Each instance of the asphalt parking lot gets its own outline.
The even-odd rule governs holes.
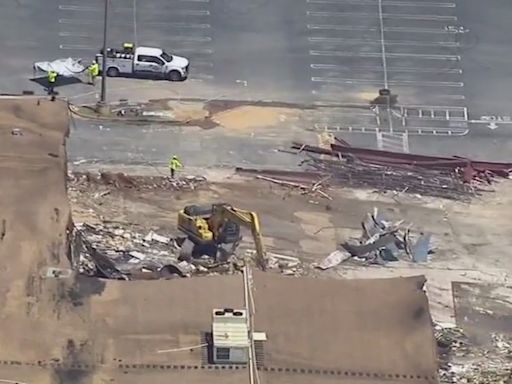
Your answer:
[[[116,89],[115,97],[132,97],[136,88],[150,98],[160,98],[164,89],[182,96],[261,99],[323,104],[352,104],[352,109],[329,109],[311,115],[309,124],[321,131],[366,133],[375,136],[375,129],[411,134],[411,141],[420,136],[438,136],[454,138],[470,134],[476,138],[506,136],[510,133],[512,112],[508,100],[508,87],[512,80],[509,62],[512,57],[510,40],[512,9],[505,0],[491,0],[485,3],[474,0],[257,0],[111,0],[109,28],[109,45],[118,45],[127,39],[141,44],[167,47],[171,52],[191,58],[191,78],[183,84],[140,81],[111,81],[110,90]],[[30,81],[33,61],[65,57],[81,57],[88,62],[102,44],[103,0],[91,0],[86,3],[74,0],[6,0],[0,3],[1,57],[0,92],[17,92],[25,88],[41,92],[41,87]],[[398,96],[398,106],[389,114],[385,109],[369,110],[369,101],[385,86]],[[76,84],[60,88],[61,94],[74,98],[82,95],[97,96],[98,90],[84,84]]]

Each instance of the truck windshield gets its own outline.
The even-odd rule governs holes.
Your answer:
[[[167,62],[171,62],[173,58],[172,55],[170,55],[164,51],[163,51],[161,55],[162,59],[163,59]]]

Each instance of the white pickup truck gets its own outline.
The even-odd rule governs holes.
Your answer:
[[[189,60],[183,57],[169,54],[160,48],[142,47],[143,46],[128,51],[124,49],[119,50],[111,48],[107,49],[107,53],[106,72],[107,76],[114,77],[125,75],[137,77],[158,77],[167,79],[173,81],[180,81],[184,80],[188,77],[189,65]],[[103,55],[100,53],[95,56],[101,70],[102,67]]]

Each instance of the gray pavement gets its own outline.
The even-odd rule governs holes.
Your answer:
[[[207,130],[191,127],[177,127],[163,126],[155,124],[143,127],[114,123],[97,123],[93,124],[77,119],[72,126],[70,138],[68,142],[68,156],[71,163],[78,168],[92,169],[106,167],[118,168],[146,166],[154,167],[157,172],[164,172],[170,155],[178,154],[187,167],[186,172],[215,168],[254,167],[284,169],[296,169],[301,158],[296,156],[278,151],[278,149],[288,149],[292,141],[318,144],[319,139],[316,133],[304,130],[301,126],[286,126],[286,135],[274,130],[264,129],[251,132],[232,132],[218,128]],[[512,150],[512,142],[500,135],[494,137],[485,136],[475,140],[469,136],[459,137],[447,137],[440,141],[438,136],[414,136],[409,138],[410,147],[412,152],[435,155],[457,155],[480,159],[499,161],[509,161]],[[375,136],[364,134],[343,135],[354,145],[375,146]]]
[[[71,163],[87,167],[91,165],[130,166],[148,165],[159,168],[166,167],[169,155],[178,154],[188,168],[233,168],[237,166],[294,169],[299,161],[294,155],[278,152],[279,148],[288,149],[292,140],[316,143],[317,138],[315,133],[307,132],[301,128],[288,127],[286,136],[280,135],[278,131],[266,129],[256,131],[232,132],[221,129],[206,130],[194,127],[163,126],[155,124],[143,127],[114,123],[101,123],[93,124],[80,120],[75,120],[71,128],[71,134],[68,143],[68,156]]]
[[[512,79],[510,45],[512,9],[505,0],[491,0],[485,3],[477,0],[273,0],[111,0],[109,45],[117,45],[126,40],[163,47],[192,59],[191,80],[179,84],[157,81],[114,79],[109,82],[109,95],[113,101],[123,97],[143,99],[166,97],[187,97],[284,100],[311,103],[356,103],[360,108],[327,110],[311,115],[307,122],[310,127],[359,138],[360,129],[370,132],[364,142],[375,147],[375,129],[411,133],[410,142],[431,142],[442,148],[447,142],[454,149],[465,147],[464,140],[478,142],[479,146],[490,145],[489,154],[495,156],[492,142],[507,140],[512,131],[512,112],[508,102],[507,91]],[[0,50],[0,92],[18,92],[23,89],[41,90],[41,86],[29,81],[33,61],[71,56],[90,60],[101,45],[102,33],[103,0],[44,0],[5,0],[0,3]],[[372,111],[366,106],[378,89],[387,85],[397,95],[401,107],[389,115],[386,110]],[[95,102],[99,90],[84,84],[57,87],[61,93],[77,102]]]

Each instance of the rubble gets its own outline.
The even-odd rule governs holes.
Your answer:
[[[176,269],[177,261],[178,244],[170,239],[152,232],[147,236],[111,225],[106,224],[94,226],[87,224],[77,224],[74,231],[75,240],[75,244],[79,244],[74,264],[80,273],[92,276],[99,275],[107,278],[120,279],[131,279],[133,275],[145,271],[149,271],[153,273],[158,273],[162,271],[169,272],[169,268]],[[162,242],[161,239],[167,239],[167,242]],[[187,273],[176,273],[181,276]]]
[[[74,172],[69,175],[70,180],[79,185],[82,183],[91,183],[117,189],[133,189],[138,191],[145,190],[161,189],[172,190],[187,190],[192,191],[196,189],[207,182],[206,178],[202,176],[189,175],[173,178],[166,176],[139,176],[127,175],[121,172],[116,173],[108,172],[100,172],[96,174],[89,172]],[[98,198],[108,195],[111,192],[108,190],[104,191],[98,192],[93,197]]]
[[[349,259],[352,255],[345,253],[340,250],[336,250],[330,254],[318,264],[314,264],[313,266],[319,269],[324,270],[329,269],[338,265],[344,261]]]
[[[467,201],[487,190],[492,183],[499,177],[508,177],[512,170],[512,163],[483,162],[455,156],[449,157],[438,157],[385,151],[354,147],[342,140],[335,144],[331,144],[330,149],[322,148],[300,143],[292,143],[292,149],[296,150],[295,154],[305,154],[307,158],[302,161],[300,165],[309,167],[319,177],[329,177],[332,184],[362,188],[373,188],[379,190],[385,190],[398,191],[428,196]]]
[[[491,334],[492,341],[491,345],[485,347],[473,345],[464,333],[462,329],[455,327],[445,327],[437,323],[434,328],[435,337],[437,342],[439,361],[439,372],[440,382],[444,384],[465,383],[494,384],[508,384],[512,382],[512,340],[511,336],[499,334]]]
[[[340,252],[339,250],[332,253],[319,264],[314,266],[320,269],[326,269],[331,268],[351,258],[361,260],[365,263],[374,264],[383,264],[390,262],[401,260],[406,260],[416,262],[428,262],[428,255],[431,251],[430,244],[431,234],[425,234],[421,232],[416,240],[412,234],[410,228],[404,226],[404,221],[400,220],[395,222],[389,221],[374,208],[373,214],[368,213],[361,224],[362,228],[362,233],[360,237],[356,239],[351,239],[341,244],[342,249],[348,253],[348,255]]]
[[[132,280],[141,279],[165,279],[175,277],[188,277],[194,275],[235,273],[235,271],[241,271],[245,263],[244,259],[233,254],[226,260],[220,261],[206,255],[186,261],[180,259],[180,251],[186,237],[167,237],[152,231],[145,235],[121,227],[117,224],[103,222],[97,225],[85,224],[76,224],[72,234],[72,262],[73,268],[82,274],[112,279]],[[276,267],[294,274],[300,272],[300,262],[297,258],[281,255],[274,255],[273,259]],[[246,252],[254,253],[253,249]]]
[[[310,172],[283,171],[271,170],[264,170],[236,167],[236,173],[242,175],[252,175],[256,178],[262,180],[285,187],[286,188],[298,191],[300,194],[332,200],[332,197],[325,192],[329,187],[329,183],[330,175],[326,176],[320,173]]]
[[[151,231],[144,237],[144,241],[148,242],[155,241],[165,244],[167,244],[170,242],[170,238],[163,236],[159,235],[152,231]]]

